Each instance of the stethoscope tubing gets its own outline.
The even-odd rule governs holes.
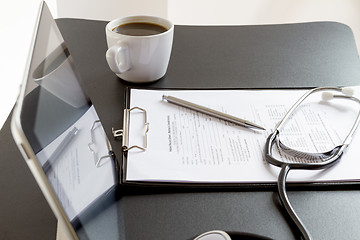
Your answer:
[[[305,240],[311,240],[311,237],[309,233],[304,224],[303,224],[291,205],[286,192],[286,179],[288,174],[290,170],[290,168],[289,164],[284,164],[282,165],[280,173],[278,177],[278,183],[277,185],[278,189],[278,193],[280,200],[286,211],[296,225],[300,231]]]

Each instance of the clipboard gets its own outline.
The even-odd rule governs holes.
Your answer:
[[[228,188],[249,189],[267,189],[276,187],[276,179],[273,181],[234,181],[222,182],[213,181],[209,182],[203,181],[186,181],[146,180],[127,180],[127,172],[129,164],[129,152],[135,149],[138,151],[147,151],[147,148],[151,148],[151,141],[148,146],[148,135],[150,131],[156,131],[156,128],[152,128],[151,119],[148,118],[148,112],[152,110],[157,112],[157,109],[152,109],[148,110],[139,104],[135,106],[131,104],[131,90],[154,91],[158,91],[162,92],[171,91],[209,91],[209,89],[175,89],[137,88],[126,88],[126,107],[124,110],[124,116],[123,129],[112,129],[113,137],[116,139],[121,141],[123,152],[120,162],[121,170],[120,184],[126,185],[151,186],[177,187],[186,188],[212,188],[216,189],[219,188],[224,189]],[[311,186],[318,187],[324,187],[331,186],[331,188],[338,186],[342,188],[346,186],[356,185],[360,182],[356,179],[323,181],[306,181],[306,176],[303,180],[295,181],[289,183],[290,186],[298,188]],[[131,120],[131,114],[135,112],[135,111],[143,115],[143,121],[142,123],[144,130],[142,137],[142,142],[133,145],[129,145],[129,123]],[[250,90],[242,89],[210,89],[210,90],[214,91],[267,91],[263,89],[254,89]],[[286,91],[290,89],[282,89],[281,91]],[[266,89],[273,92],[273,89]]]
[[[170,89],[146,88],[126,87],[125,92],[125,106],[123,112],[123,121],[122,128],[120,129],[112,127],[111,131],[112,133],[112,137],[121,144],[122,153],[121,160],[114,155],[114,156],[118,161],[120,166],[118,170],[119,178],[118,186],[128,186],[132,187],[136,186],[141,187],[155,187],[160,189],[164,188],[168,190],[173,189],[182,189],[186,191],[193,189],[199,190],[203,189],[207,191],[211,189],[215,190],[218,189],[241,189],[262,188],[267,189],[276,187],[276,183],[224,183],[187,182],[156,181],[128,181],[126,178],[126,172],[128,165],[128,153],[133,150],[144,151],[148,150],[148,134],[151,129],[151,124],[148,120],[148,110],[140,106],[130,106],[131,89],[164,90],[187,90],[185,89]],[[129,144],[129,130],[131,118],[131,114],[135,112],[143,114],[144,121],[143,122],[144,130],[143,135],[143,142],[139,142],[135,144]],[[200,90],[209,90],[207,89],[197,89]]]

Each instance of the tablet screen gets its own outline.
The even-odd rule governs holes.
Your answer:
[[[115,188],[116,182],[116,176],[113,156],[105,133],[96,111],[89,98],[83,90],[73,59],[55,22],[45,3],[41,9],[29,62],[25,85],[19,100],[20,111],[19,118],[24,137],[31,147],[36,158],[31,158],[42,172],[41,176],[45,175],[48,182],[38,184],[43,186],[50,185],[53,192],[70,222],[77,229],[85,226],[82,217],[101,199]]]

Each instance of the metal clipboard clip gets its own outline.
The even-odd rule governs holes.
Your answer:
[[[114,138],[122,137],[122,149],[124,152],[132,149],[135,148],[145,151],[147,148],[147,134],[149,130],[149,124],[147,121],[147,113],[145,109],[138,107],[133,107],[129,109],[124,109],[123,129],[117,130],[112,129],[112,131]],[[144,113],[144,119],[145,129],[144,138],[144,142],[143,146],[136,145],[128,146],[129,144],[129,136],[130,116],[130,112],[135,110],[138,110]]]

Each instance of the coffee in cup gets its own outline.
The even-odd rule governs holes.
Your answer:
[[[173,32],[174,26],[170,21],[162,18],[150,16],[128,16],[130,17],[118,18],[108,23],[106,27],[106,33],[108,48],[106,54],[106,58],[110,68],[117,76],[124,80],[129,82],[142,83],[155,81],[160,79],[165,75],[168,65],[171,53],[173,38]]]
[[[167,31],[168,29],[160,25],[151,23],[141,22],[133,22],[135,23],[130,23],[119,25],[112,29],[112,31],[120,34],[134,36],[147,36],[159,34]]]

